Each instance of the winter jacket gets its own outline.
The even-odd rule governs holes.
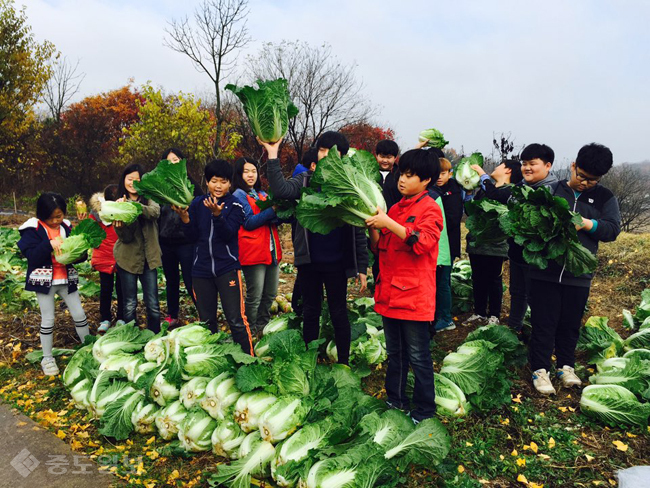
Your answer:
[[[243,226],[239,230],[238,238],[239,250],[239,259],[242,266],[246,266],[262,264],[268,265],[273,264],[278,264],[282,257],[280,241],[277,226],[274,222],[278,219],[273,208],[268,208],[262,211],[256,204],[257,199],[263,201],[267,199],[267,195],[264,191],[247,193],[243,189],[238,189],[232,194],[241,204],[244,211],[245,218]],[[271,248],[271,239],[273,244]]]
[[[455,179],[451,178],[447,183],[439,188],[443,203],[446,220],[448,239],[452,263],[456,257],[460,257],[461,251],[461,222],[463,215],[463,197],[462,188]]]
[[[157,220],[160,214],[160,206],[153,201],[141,200],[142,208],[142,214],[131,224],[114,227],[118,238],[115,244],[113,252],[117,265],[122,269],[132,274],[143,274],[146,265],[147,269],[155,269],[162,266],[161,255],[161,250],[158,239],[158,225]]]
[[[199,278],[216,278],[232,270],[241,269],[239,260],[238,233],[245,217],[242,205],[232,194],[228,193],[218,200],[219,204],[225,204],[219,216],[214,217],[212,213],[203,203],[210,195],[199,196],[194,199],[189,208],[189,223],[183,225],[183,229],[188,240],[195,245],[192,276]]]
[[[171,246],[181,246],[189,243],[183,231],[182,224],[180,217],[171,207],[171,205],[166,204],[161,206],[160,216],[158,221],[159,231],[159,239],[161,243]],[[189,180],[194,186],[194,198],[203,195],[203,193],[200,187],[192,178],[188,176]]]
[[[377,247],[379,254],[381,272],[375,289],[375,311],[381,315],[390,318],[419,321],[432,321],[435,316],[436,281],[435,277],[438,253],[438,244],[443,226],[443,217],[440,206],[425,192],[408,199],[404,198],[390,209],[388,215],[394,220],[407,228],[407,235],[404,241],[386,229],[382,229]]]
[[[345,257],[343,263],[347,277],[354,277],[359,273],[366,274],[368,266],[367,240],[365,234],[365,229],[346,225],[343,228],[345,234],[344,238],[347,243],[343,253]],[[294,200],[300,199],[302,188],[308,186],[312,172],[310,171],[299,174],[289,179],[285,179],[281,171],[279,159],[268,159],[267,164],[267,176],[269,187],[275,198]],[[309,232],[296,222],[294,225],[292,234],[294,250],[294,262],[296,266],[311,263],[309,247]]]
[[[89,200],[91,211],[89,217],[97,222],[102,229],[106,232],[106,237],[102,242],[100,246],[92,251],[91,266],[96,270],[103,273],[111,274],[115,272],[116,268],[116,261],[113,252],[115,244],[118,238],[112,223],[104,223],[99,217],[99,212],[101,209],[101,204],[104,200],[102,193],[95,193]]]
[[[577,195],[577,196],[565,180],[554,184],[550,189],[552,194],[568,201],[571,210],[578,213],[584,218],[594,220],[594,227],[589,231],[582,230],[578,231],[578,236],[582,245],[595,255],[598,249],[599,242],[610,242],[615,240],[621,231],[620,224],[620,212],[617,200],[611,191],[599,184]],[[593,276],[593,272],[576,277],[563,267],[554,261],[549,261],[548,267],[543,271],[533,266],[530,267],[530,278],[575,286],[589,287]]]
[[[48,294],[52,285],[53,251],[47,231],[42,223],[36,218],[30,218],[19,228],[20,238],[17,244],[22,253],[27,258],[27,267],[25,289],[37,293]],[[78,281],[78,273],[71,264],[66,266],[67,275],[68,293],[76,292]],[[71,222],[64,219],[60,229],[60,235],[64,240],[71,230]]]
[[[396,203],[401,200],[402,196],[398,188],[398,182],[400,175],[398,164],[396,163],[381,184],[383,195],[387,205],[387,211]]]

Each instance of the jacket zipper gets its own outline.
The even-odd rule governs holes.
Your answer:
[[[210,219],[211,227],[209,239],[209,251],[211,262],[212,273],[216,278],[215,266],[213,254],[212,240],[214,231],[213,222],[212,218]]]

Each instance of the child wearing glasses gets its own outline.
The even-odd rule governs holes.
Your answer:
[[[533,375],[533,385],[541,394],[555,394],[549,375],[552,353],[556,355],[556,375],[563,387],[581,386],[581,381],[574,371],[576,346],[582,319],[591,286],[592,274],[575,276],[552,260],[545,270],[530,266],[530,298],[532,333],[529,343],[529,360]],[[592,143],[582,147],[571,167],[570,180],[554,183],[550,188],[553,195],[566,199],[572,211],[579,213],[582,217],[582,223],[576,226],[581,244],[595,255],[600,242],[614,241],[620,232],[620,214],[617,199],[610,190],[599,184],[600,179],[611,169],[613,162],[612,152],[603,145]]]

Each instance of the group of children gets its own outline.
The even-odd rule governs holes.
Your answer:
[[[368,245],[376,257],[372,270],[375,280],[375,309],[383,318],[387,349],[386,390],[390,407],[408,410],[416,423],[435,414],[434,376],[429,344],[434,332],[453,328],[450,277],[453,261],[461,255],[460,228],[466,198],[488,198],[505,203],[511,198],[511,185],[545,186],[555,195],[565,199],[584,219],[577,232],[584,246],[595,254],[600,241],[614,240],[620,231],[617,199],[597,182],[613,165],[610,150],[596,143],[583,147],[571,167],[571,179],[559,182],[550,172],[555,154],[546,144],[531,144],[523,150],[520,160],[504,160],[489,176],[478,166],[472,166],[480,175],[480,189],[468,197],[452,176],[452,166],[440,149],[425,147],[426,141],[400,156],[397,143],[388,140],[378,143],[376,152],[387,209],[366,220],[367,229],[344,224],[325,235],[313,233],[291,221],[295,265],[298,270],[296,295],[302,296],[303,336],[306,344],[318,338],[324,286],[335,335],[339,363],[348,364],[351,334],[346,304],[348,278],[358,278],[360,293],[367,289]],[[133,184],[144,175],[138,164],[126,167],[118,183],[91,199],[92,216],[107,231],[107,238],[93,254],[91,263],[99,272],[102,285],[99,334],[111,327],[111,297],[116,276],[119,323],[135,320],[138,279],[142,284],[148,327],[158,333],[161,320],[157,286],[157,268],[162,266],[167,280],[168,325],[178,326],[180,273],[201,318],[214,331],[217,327],[217,296],[234,340],[252,356],[255,335],[269,321],[271,304],[277,292],[282,253],[278,231],[279,222],[273,206],[261,211],[256,203],[269,197],[261,188],[259,163],[251,158],[241,158],[232,165],[225,160],[213,160],[203,170],[208,194],[197,193],[189,208],[162,205],[139,196]],[[472,264],[475,310],[468,322],[498,323],[501,314],[503,261],[509,259],[511,304],[508,325],[519,332],[529,303],[532,311],[532,335],[528,344],[534,387],[546,394],[555,392],[549,376],[551,355],[555,350],[558,376],[566,387],[581,384],[573,369],[575,347],[592,275],[575,276],[553,264],[541,271],[525,263],[521,248],[511,241],[488,245],[476,242],[469,234],[466,247]],[[81,340],[90,332],[76,289],[77,276],[73,266],[59,265],[54,258],[61,239],[71,231],[62,196],[46,192],[38,198],[37,216],[22,225],[19,247],[28,260],[27,289],[37,292],[42,317],[41,336],[44,374],[59,373],[51,351],[55,293],[65,299]],[[284,178],[278,157],[279,143],[260,142],[267,154],[266,174],[270,192],[278,199],[297,200],[308,183],[318,163],[334,146],[343,157],[350,147],[345,135],[332,131],[322,134],[291,177]],[[97,213],[101,199],[138,201],[142,206],[142,215],[131,224],[102,222]],[[412,409],[405,391],[409,366],[415,374]],[[178,149],[168,149],[162,156],[174,164],[184,157]],[[244,297],[242,271],[247,283]]]

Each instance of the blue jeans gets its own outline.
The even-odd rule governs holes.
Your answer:
[[[441,322],[448,325],[452,320],[452,316],[451,311],[452,305],[451,276],[452,266],[440,265],[436,269],[436,299],[435,322]]]
[[[124,304],[123,320],[127,323],[136,320],[137,298],[137,282],[139,278],[142,285],[143,293],[147,316],[147,327],[155,333],[160,332],[160,310],[158,297],[157,280],[157,269],[145,269],[143,273],[139,275],[130,273],[118,267],[118,273],[121,281]]]
[[[262,330],[270,320],[270,308],[277,295],[279,280],[279,264],[257,264],[259,265],[242,266],[242,270],[246,281],[245,313],[250,326],[254,332]]]
[[[434,416],[436,410],[435,397],[433,363],[429,348],[430,337],[428,327],[429,322],[401,320],[383,317],[383,321],[388,359],[385,384],[388,399],[394,406],[404,409],[409,409],[409,400],[406,395],[406,386],[408,370],[410,365],[415,376],[415,386],[413,392],[413,402],[416,408],[411,411],[412,418],[420,421]]]

